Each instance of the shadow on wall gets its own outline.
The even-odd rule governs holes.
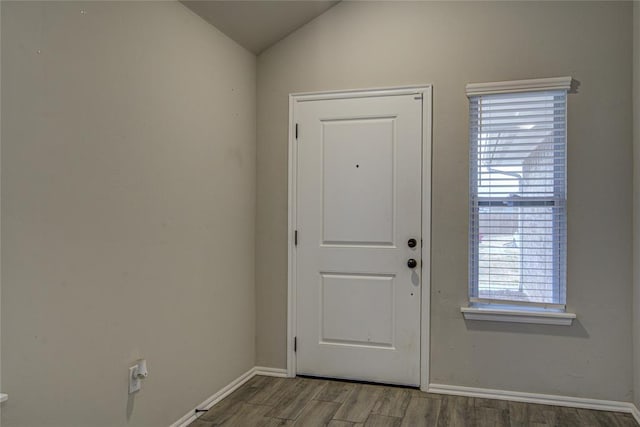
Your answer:
[[[522,323],[512,323],[484,321],[470,320],[465,320],[466,328],[471,331],[502,332],[513,334],[529,334],[566,337],[581,338],[589,338],[589,333],[584,327],[578,319],[574,319],[572,326],[545,325]]]
[[[126,414],[126,420],[129,421],[131,420],[131,417],[133,413],[135,399],[134,401],[135,394],[129,394],[128,399],[127,397]]]

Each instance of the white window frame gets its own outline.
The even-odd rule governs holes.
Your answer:
[[[477,282],[474,287],[469,287],[469,305],[461,308],[461,312],[466,320],[483,320],[505,322],[563,325],[571,325],[576,313],[567,313],[565,304],[528,303],[524,306],[508,301],[499,304],[494,301],[485,301],[475,296],[473,290],[477,288]],[[571,91],[573,81],[571,77],[552,78],[486,83],[471,83],[466,86],[466,93],[468,97],[483,95],[511,93],[529,93],[538,91],[561,90]],[[472,271],[468,271],[472,280],[477,280],[477,275]],[[566,265],[561,265],[556,267],[566,272]],[[468,238],[470,242],[477,240],[471,234]],[[563,288],[560,292],[567,292]]]

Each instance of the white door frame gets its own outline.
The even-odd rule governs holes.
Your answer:
[[[422,136],[422,239],[423,243],[421,270],[422,286],[421,297],[420,389],[426,391],[429,383],[430,337],[430,294],[431,250],[431,185],[432,113],[432,85],[427,85],[380,89],[370,89],[324,92],[298,93],[289,94],[289,137],[288,182],[288,300],[287,357],[287,377],[296,377],[296,354],[294,350],[294,339],[297,333],[296,328],[297,323],[296,300],[297,291],[295,231],[297,227],[296,197],[297,189],[297,156],[295,102],[305,101],[350,98],[360,98],[378,96],[417,95],[423,97]]]

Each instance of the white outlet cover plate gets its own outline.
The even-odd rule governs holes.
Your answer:
[[[137,365],[136,365],[129,368],[129,394],[135,393],[141,389],[141,379],[134,377],[134,373],[137,369]]]

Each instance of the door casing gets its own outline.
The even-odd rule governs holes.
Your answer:
[[[432,85],[419,85],[406,87],[366,89],[324,92],[296,93],[289,95],[289,130],[288,187],[288,306],[287,329],[287,377],[296,377],[296,354],[294,350],[294,340],[296,336],[297,315],[296,306],[296,261],[295,231],[297,228],[296,213],[297,195],[297,151],[295,106],[298,101],[305,101],[350,98],[363,98],[377,96],[386,96],[409,95],[422,96],[423,101],[422,122],[422,226],[422,239],[423,243],[421,268],[422,286],[421,298],[420,345],[420,389],[426,392],[429,383],[430,337],[430,293],[431,249],[431,178],[432,156]]]

